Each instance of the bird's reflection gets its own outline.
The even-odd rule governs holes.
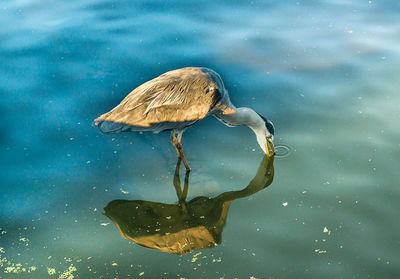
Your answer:
[[[260,165],[256,175],[244,189],[237,191],[232,191],[223,193],[214,198],[210,198],[199,196],[186,203],[188,188],[189,173],[186,172],[183,191],[179,175],[180,159],[177,164],[173,182],[178,198],[177,204],[169,204],[140,200],[113,200],[105,208],[105,215],[113,221],[122,236],[144,247],[174,254],[185,254],[194,250],[213,247],[220,243],[222,231],[226,220],[229,207],[233,200],[249,196],[265,188],[271,184],[274,176],[273,157],[269,158],[265,156]]]

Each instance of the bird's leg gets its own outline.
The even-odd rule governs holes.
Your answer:
[[[183,133],[179,133],[177,139],[177,147],[179,151],[179,156],[182,160],[185,166],[186,170],[186,172],[190,172],[190,168],[186,161],[186,160],[184,156],[181,144],[182,134]]]
[[[172,144],[174,147],[177,153],[179,158],[181,158],[179,150],[177,146],[177,139],[175,135],[175,132],[176,131],[172,130],[170,139]]]
[[[175,148],[179,158],[181,158],[185,166],[187,172],[191,170],[190,169],[188,165],[184,156],[181,144],[182,133],[179,133],[177,138],[174,132],[176,131],[172,130],[170,139],[171,141],[171,142]]]

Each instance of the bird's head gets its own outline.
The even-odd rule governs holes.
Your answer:
[[[259,133],[255,133],[257,134],[257,140],[261,148],[267,156],[273,156],[275,153],[273,142],[275,130],[273,123],[271,121],[260,115],[259,115],[262,119],[264,122],[263,126],[261,128]]]

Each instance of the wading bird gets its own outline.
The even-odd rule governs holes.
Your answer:
[[[227,91],[219,75],[212,69],[196,67],[187,67],[167,72],[139,86],[130,93],[113,109],[94,120],[93,125],[98,127],[102,133],[107,134],[129,131],[150,131],[157,133],[164,131],[171,131],[171,142],[175,148],[178,155],[182,160],[188,172],[190,169],[183,153],[181,142],[183,132],[198,121],[209,115],[213,115],[221,122],[230,127],[245,125],[252,129],[256,136],[258,144],[267,156],[273,156],[275,151],[273,144],[274,127],[273,123],[251,109],[246,107],[236,108],[231,102]]]

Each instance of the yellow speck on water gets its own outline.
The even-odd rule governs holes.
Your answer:
[[[171,216],[167,216],[166,219],[168,219],[168,220],[172,218]]]
[[[323,254],[327,252],[326,250],[316,249],[315,248],[314,252],[319,254]]]
[[[114,262],[113,261],[112,266],[118,266],[118,264]]]
[[[22,242],[27,242],[30,241],[26,238],[20,238],[19,240]]]
[[[91,162],[89,159],[86,163],[86,164],[90,164]]]
[[[144,274],[144,272],[140,272],[139,275],[139,276],[143,276]]]
[[[28,273],[30,273],[32,271],[36,271],[37,269],[37,267],[35,266],[31,266],[30,268],[29,266]]]
[[[31,272],[36,270],[37,269],[35,266],[25,267],[20,263],[13,263],[6,258],[7,257],[1,257],[0,255],[0,266],[3,269],[4,273],[9,273],[18,274],[28,272],[26,273],[31,273]],[[5,253],[4,249],[2,248],[0,248],[1,253]],[[0,278],[2,278],[1,275]]]
[[[353,32],[353,30],[348,30],[347,32],[350,34],[354,33]]]
[[[74,277],[73,272],[77,271],[76,267],[71,264],[68,268],[68,269],[63,272],[58,278],[61,279],[73,279]]]
[[[222,259],[220,258],[216,259],[213,259],[212,262],[214,263],[215,262],[219,263],[222,262]]]
[[[194,254],[191,260],[192,263],[196,262],[198,260],[198,256],[202,254],[202,252],[197,252],[199,253]]]
[[[55,268],[47,268],[47,271],[49,275],[54,275],[56,272]]]
[[[256,279],[256,277],[252,276],[250,276],[249,279]]]
[[[125,194],[129,194],[129,192],[124,190],[121,188],[120,189],[121,193]]]

